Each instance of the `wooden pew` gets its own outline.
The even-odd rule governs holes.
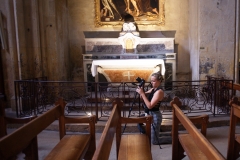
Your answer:
[[[9,117],[5,115],[5,105],[4,101],[0,100],[0,138],[1,138],[7,135],[7,125],[10,124],[18,124],[22,125],[27,123],[36,118],[37,116],[35,115],[27,117],[15,118],[17,117]],[[34,153],[38,153],[37,142],[37,137],[35,137],[32,141],[31,145],[28,147],[31,148],[31,152],[27,152],[27,150],[23,150],[23,153],[28,156],[25,157],[35,157],[35,159],[38,158],[38,154],[31,154]],[[13,159],[16,159],[16,156],[12,156]]]
[[[188,117],[193,124],[198,125],[200,124],[201,126],[201,133],[206,137],[207,130],[207,126],[209,121],[209,116],[206,114],[201,114],[203,115],[195,116],[188,116]],[[182,103],[178,97],[174,97],[172,101],[170,103],[171,107],[174,103],[175,104],[180,108],[182,107]]]
[[[38,159],[37,142],[37,135],[57,119],[59,120],[59,127],[60,141],[47,156],[45,159],[62,159],[60,160],[69,159],[74,160],[86,158],[84,159],[91,159],[96,148],[95,129],[96,115],[91,116],[81,117],[64,117],[64,109],[66,104],[61,97],[53,108],[31,121],[19,128],[11,134],[7,135],[0,139],[0,160],[10,159],[24,150],[25,155],[25,159],[36,160]],[[89,123],[89,133],[87,134],[66,135],[66,131],[65,126],[68,123]]]
[[[131,160],[135,159],[140,160],[148,160],[152,159],[151,148],[151,130],[152,116],[143,117],[137,118],[127,118],[121,117],[121,111],[123,104],[123,103],[120,99],[116,99],[113,103],[113,109],[109,118],[102,134],[98,145],[93,157],[93,160],[108,160],[112,146],[113,141],[116,134],[116,148],[117,158],[115,159],[126,160]],[[130,123],[146,123],[146,134],[122,134],[122,126],[123,124],[127,124]]]
[[[229,133],[228,142],[227,159],[230,160],[235,160],[239,158],[240,156],[240,134],[236,134],[236,127],[237,123],[240,119],[240,107],[239,102],[237,97],[233,97],[230,101],[229,104],[231,107],[230,124]]]
[[[4,101],[0,100],[0,138],[1,138],[7,135],[7,125],[10,124],[24,124],[29,122],[37,117],[36,115],[31,116],[27,117],[15,118],[17,117],[10,117],[6,116],[5,111],[5,105]]]
[[[172,144],[172,159],[175,160],[183,159],[185,157],[184,152],[186,153],[189,158],[189,159],[196,160],[206,159],[213,160],[220,160],[225,159],[221,153],[208,141],[205,137],[196,127],[191,121],[182,111],[177,104],[180,104],[180,101],[178,97],[175,97],[171,103],[170,103],[173,109],[173,114],[172,135],[173,139]],[[184,125],[182,126],[186,129],[187,133],[185,133],[179,134],[179,124]]]

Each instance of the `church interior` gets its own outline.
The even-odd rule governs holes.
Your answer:
[[[171,119],[173,111],[169,111],[170,101],[177,95],[183,102],[182,108],[186,108],[187,115],[193,116],[200,113],[199,110],[203,110],[209,113],[210,119],[223,114],[230,121],[232,110],[228,103],[233,96],[238,96],[240,89],[239,84],[240,68],[239,70],[240,4],[239,0],[202,0],[198,1],[194,0],[102,0],[0,0],[0,98],[4,103],[3,109],[7,109],[13,116],[17,112],[17,117],[28,109],[32,109],[32,104],[37,102],[43,109],[37,108],[37,115],[34,108],[33,114],[38,116],[38,113],[44,114],[48,105],[60,95],[65,95],[70,104],[66,111],[70,116],[75,110],[79,109],[76,114],[80,112],[96,114],[96,120],[108,118],[112,115],[107,111],[112,108],[113,99],[118,98],[122,96],[128,108],[123,113],[127,112],[133,103],[136,87],[135,81],[137,77],[149,83],[152,74],[159,71],[164,77],[164,90],[166,99],[162,104],[163,119]],[[27,87],[37,90],[27,94],[28,100],[24,99],[25,90],[29,91]],[[178,92],[180,82],[184,89]],[[168,132],[172,125],[166,124]],[[205,141],[202,135],[195,134]],[[0,124],[4,122],[0,115]],[[192,87],[190,91],[185,89]],[[215,83],[210,87],[211,82]],[[218,152],[213,149],[211,152]],[[24,105],[29,106],[24,109]],[[194,88],[195,83],[198,87]]]
[[[1,0],[1,29],[4,34],[3,39],[1,39],[2,78],[1,85],[4,86],[4,93],[9,103],[14,94],[14,80],[28,79],[47,76],[49,80],[84,81],[84,61],[83,56],[86,50],[85,47],[85,32],[95,32],[95,37],[103,31],[109,32],[113,32],[111,36],[107,33],[103,36],[111,38],[112,35],[117,39],[123,26],[113,23],[108,23],[100,20],[100,13],[96,13],[101,6],[98,0],[87,1],[79,0],[66,0],[56,1],[52,0],[36,1],[29,1],[25,0],[17,1],[12,1]],[[206,75],[212,75],[218,77],[224,77],[238,81],[238,42],[238,23],[237,5],[235,1],[230,2],[220,1],[209,2],[205,1],[198,2],[192,1],[183,1],[179,2],[169,1],[162,1],[163,9],[163,18],[160,17],[156,22],[149,22],[137,24],[141,36],[141,32],[146,32],[155,31],[159,33],[166,32],[166,37],[173,38],[174,44],[172,53],[176,53],[176,80],[194,80],[205,79]]]

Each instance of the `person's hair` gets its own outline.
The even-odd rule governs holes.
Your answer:
[[[162,75],[160,71],[154,73],[150,76],[153,76],[158,80],[162,82],[164,80]]]

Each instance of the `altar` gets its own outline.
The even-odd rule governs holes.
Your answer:
[[[166,74],[165,73],[165,68],[164,61],[161,59],[151,59],[147,61],[143,59],[126,59],[122,60],[93,60],[91,68],[91,72],[93,77],[94,77],[99,73],[104,75],[108,82],[132,82],[136,81],[136,78],[139,77],[147,81],[150,81],[150,77],[152,73],[159,71],[161,71],[162,75]]]
[[[113,82],[135,82],[137,77],[141,77],[147,81],[149,81],[152,73],[159,71],[162,73],[165,79],[165,83],[170,82],[176,80],[176,53],[174,53],[174,43],[175,31],[140,31],[138,42],[138,44],[135,49],[134,53],[124,53],[123,47],[119,40],[119,32],[113,31],[99,31],[93,32],[87,31],[89,32],[84,32],[85,38],[85,53],[83,54],[84,76],[84,80],[87,82],[102,82],[103,80],[99,78],[101,74],[104,78],[104,81]]]

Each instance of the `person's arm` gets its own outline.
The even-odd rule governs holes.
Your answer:
[[[151,88],[151,89],[145,92],[145,94],[147,94],[151,93],[151,92],[153,88]]]
[[[138,87],[136,91],[137,92],[139,93],[148,109],[152,109],[157,103],[163,99],[164,95],[163,91],[161,90],[159,90],[155,92],[151,101],[149,101],[143,90],[143,89]]]

